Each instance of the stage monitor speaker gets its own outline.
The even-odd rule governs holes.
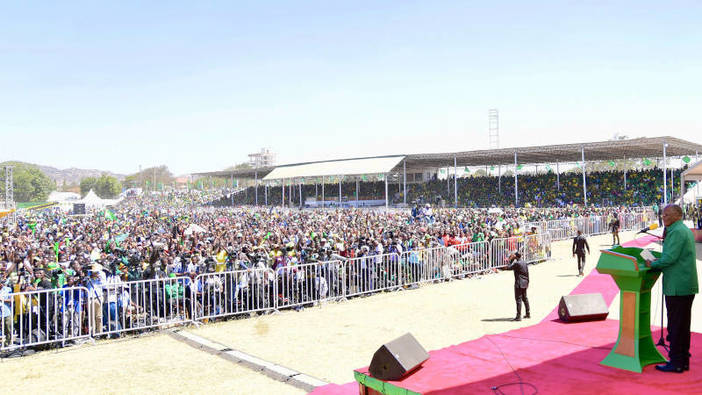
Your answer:
[[[410,333],[404,335],[381,346],[374,354],[369,367],[369,371],[373,377],[383,380],[397,380],[421,366],[421,364],[429,358],[429,354],[427,352]]]
[[[81,215],[86,213],[85,206],[85,204],[83,203],[74,203],[73,206],[73,214],[78,215],[80,214]]]
[[[606,319],[608,315],[608,307],[601,293],[593,293],[591,294],[567,295],[562,297],[559,304],[558,313],[560,320],[566,322],[576,322],[600,320]]]

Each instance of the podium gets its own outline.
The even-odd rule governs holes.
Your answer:
[[[620,289],[620,319],[618,339],[614,347],[603,361],[599,362],[603,365],[640,373],[644,366],[656,363],[667,362],[657,349],[652,339],[650,327],[651,289],[660,275],[660,271],[650,269],[645,266],[645,261],[640,255],[643,250],[635,247],[627,248],[618,246],[609,250],[602,250],[596,269],[599,273],[610,274]],[[651,251],[656,258],[661,257],[659,252]]]

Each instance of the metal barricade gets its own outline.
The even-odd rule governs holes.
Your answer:
[[[5,350],[52,344],[63,344],[67,342],[90,338],[90,332],[89,327],[85,319],[90,307],[87,302],[87,289],[83,287],[66,287],[63,288],[10,293],[9,300],[2,301],[2,323],[0,327],[0,334],[2,338],[0,349]]]
[[[362,256],[350,259],[344,263],[345,268],[344,270],[346,281],[346,296],[353,296],[377,292],[389,289],[398,289],[407,283],[407,272],[402,272],[406,265],[403,265],[403,255],[394,253],[379,255],[370,255]]]
[[[160,327],[180,325],[192,321],[193,281],[188,277],[167,278],[135,281],[131,282],[109,281],[98,286],[89,285],[89,301],[93,310],[89,319],[93,336],[118,334],[134,331]]]
[[[494,269],[490,259],[490,243],[486,241],[482,242],[475,242],[449,247],[446,256],[450,259],[452,276],[457,277],[462,277],[466,275],[481,273]]]
[[[315,287],[319,287],[319,300],[322,301],[329,301],[328,300],[339,301],[346,298],[346,274],[344,261],[335,260],[331,261],[318,262],[317,274],[315,278]]]
[[[312,305],[320,300],[324,285],[328,288],[320,275],[320,267],[318,263],[309,263],[307,264],[281,266],[275,269],[277,297],[275,303],[277,309],[296,307],[307,305]]]
[[[201,320],[275,309],[276,301],[278,297],[276,276],[272,269],[264,268],[203,274],[196,277],[193,284],[194,291],[193,306],[193,320]]]

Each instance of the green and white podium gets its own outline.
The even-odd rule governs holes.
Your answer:
[[[642,249],[633,247],[629,248],[618,246],[609,250],[602,250],[596,269],[600,273],[611,275],[620,289],[620,315],[619,336],[614,347],[604,360],[599,363],[603,365],[640,373],[646,365],[657,363],[666,362],[654,344],[651,334],[650,326],[651,314],[651,289],[660,275],[660,271],[650,269],[645,266],[645,261],[641,256]],[[651,251],[656,258],[661,257],[659,252]]]

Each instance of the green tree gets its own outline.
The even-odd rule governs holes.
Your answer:
[[[97,178],[93,177],[86,177],[81,179],[80,184],[80,192],[82,196],[85,196],[92,188],[92,190],[96,190],[97,182]]]
[[[36,166],[31,164],[20,162],[7,162],[0,164],[0,168],[7,165],[13,166],[13,179],[14,201],[19,202],[46,201],[50,192],[56,189],[56,185],[54,181],[47,176]],[[4,180],[0,185],[1,196],[4,196]],[[4,168],[1,176],[4,178]]]
[[[106,174],[102,174],[99,178],[92,177],[88,177],[81,179],[80,186],[81,195],[85,196],[91,189],[100,197],[104,199],[111,199],[117,197],[122,189],[122,185],[120,181],[114,177],[110,176]]]
[[[96,192],[101,198],[106,199],[112,199],[117,197],[120,193],[122,189],[122,184],[117,178],[104,174],[96,181]]]

